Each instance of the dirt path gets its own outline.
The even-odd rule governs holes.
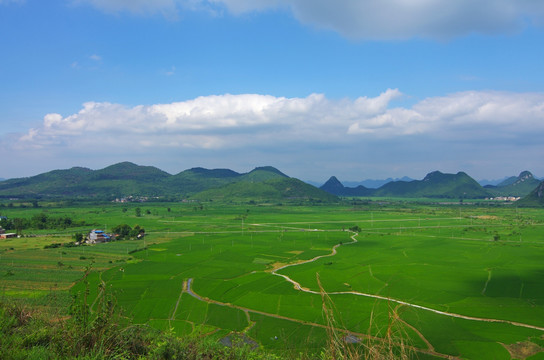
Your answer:
[[[186,281],[185,280],[182,284],[182,288],[180,292],[179,296],[172,313],[169,319],[169,321],[171,321],[175,320],[175,315],[177,311],[179,305],[181,301],[182,295],[187,289],[187,285],[188,286]],[[170,323],[169,326],[171,326]]]
[[[360,296],[382,300],[434,313],[440,315],[467,320],[494,323],[501,323],[540,331],[544,331],[544,327],[537,326],[513,321],[499,319],[483,318],[459,314],[438,310],[420,305],[388,297],[354,291],[343,291],[341,292],[330,292],[326,295],[351,295]],[[182,291],[187,293],[201,301],[229,307],[244,311],[249,318],[249,314],[252,313],[289,321],[305,325],[317,327],[325,329],[331,329],[325,325],[287,317],[280,315],[247,308],[229,303],[225,303],[203,297],[195,293],[191,288],[193,279],[189,279],[184,287]],[[328,254],[317,256],[311,259],[281,266],[268,270],[271,274],[281,277],[292,284],[295,290],[317,295],[322,295],[321,293],[302,286],[302,285],[288,276],[277,272],[290,267],[297,266],[313,262],[323,258],[336,256],[338,246],[348,245],[357,243],[358,232],[351,235],[352,241],[347,243],[334,245],[330,253]],[[436,352],[432,344],[416,329],[402,321],[418,334],[429,349],[422,349],[411,347],[415,351],[446,359],[456,359],[455,357]],[[349,335],[354,335],[362,339],[372,339],[381,340],[366,334],[357,333],[344,329],[335,329],[332,330]],[[260,224],[251,224],[257,226]]]
[[[347,291],[343,292],[330,292],[326,295],[353,295],[367,297],[391,302],[435,313],[441,315],[468,320],[474,321],[498,323],[503,323],[515,326],[544,331],[544,327],[537,326],[513,321],[498,319],[483,318],[464,315],[438,310],[420,305],[388,297],[354,291]],[[354,241],[344,244],[338,244],[334,246],[332,251],[330,254],[318,256],[309,260],[283,266],[272,271],[272,274],[283,278],[287,281],[293,284],[294,288],[297,290],[316,295],[320,295],[320,292],[303,287],[297,282],[286,275],[277,273],[277,271],[284,269],[288,267],[296,266],[312,262],[322,258],[336,255],[338,246],[357,243],[356,236],[359,234],[355,233],[350,238]]]
[[[200,296],[194,292],[191,287],[193,279],[189,278],[183,291],[197,299],[204,302],[232,308],[240,310],[247,314],[249,326],[244,330],[246,331],[256,324],[250,320],[250,313],[252,313],[305,325],[331,330],[331,327],[321,324],[288,317],[276,314],[269,313],[236,305],[229,303],[225,303],[215,300]],[[429,349],[422,349],[411,346],[406,346],[410,349],[416,352],[422,353],[445,359],[454,360],[459,358],[436,352],[432,346],[425,339],[424,341],[429,345]],[[360,339],[368,339],[382,341],[383,339],[376,337],[339,328],[332,328],[333,331],[347,335],[345,336],[353,335]]]

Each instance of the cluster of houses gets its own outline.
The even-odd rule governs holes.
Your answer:
[[[127,196],[129,197],[117,198],[111,202],[120,203],[139,202],[146,202],[148,201],[148,197],[144,196]]]
[[[500,196],[498,197],[490,198],[486,198],[486,200],[503,201],[512,201],[512,202],[516,201],[520,199],[520,197],[510,196]]]
[[[17,236],[16,233],[6,233],[6,232],[0,225],[0,239],[15,238]]]

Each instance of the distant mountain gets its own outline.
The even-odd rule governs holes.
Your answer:
[[[346,187],[334,176],[329,179],[325,184],[319,188],[337,196],[369,196],[392,197],[424,197],[447,198],[484,198],[490,196],[490,193],[464,172],[460,172],[456,174],[444,174],[438,171],[434,171],[426,175],[423,180],[400,181],[394,181],[387,183],[376,189],[370,189],[360,185],[354,188]]]
[[[507,180],[511,177],[504,177],[500,179],[494,179],[490,180],[486,179],[477,180],[480,185],[484,187],[489,185],[496,186],[502,182]]]
[[[124,162],[110,166],[101,170],[94,171],[86,168],[76,167],[66,170],[56,170],[41,174],[33,177],[7,180],[0,183],[0,196],[28,198],[57,197],[112,197],[136,194],[140,195],[157,196],[164,191],[160,181],[171,175],[154,167],[136,165],[128,162]]]
[[[365,187],[361,185],[353,188],[349,187],[345,187],[335,176],[332,176],[327,182],[320,187],[320,189],[325,191],[331,194],[339,196],[370,196],[373,194],[373,190]]]
[[[344,185],[334,176],[332,176],[319,188],[331,194],[339,195],[343,195],[345,189]]]
[[[375,196],[408,197],[424,197],[447,198],[484,198],[490,195],[489,192],[464,172],[459,172],[456,174],[444,174],[437,170],[426,175],[423,180],[403,181],[396,181],[388,183],[377,189],[374,193]]]
[[[189,169],[173,175],[151,166],[142,166],[129,162],[123,162],[98,170],[79,167],[63,170],[56,170],[30,177],[0,181],[0,198],[88,198],[111,199],[132,196],[207,199],[229,198],[246,199],[309,199],[331,201],[338,196],[422,197],[447,198],[482,198],[494,196],[523,196],[528,194],[541,183],[528,171],[522,172],[519,176],[505,179],[496,186],[489,185],[485,188],[465,173],[447,174],[436,171],[427,174],[423,180],[401,180],[391,181],[375,189],[359,185],[354,187],[346,186],[333,176],[319,188],[290,177],[273,167],[269,166],[258,167],[246,173],[240,173],[227,169],[207,169],[199,167]]]
[[[129,162],[123,162],[98,170],[76,167],[66,170],[56,170],[28,178],[6,180],[0,183],[0,197],[39,198],[57,198],[70,197],[111,199],[131,196],[159,196],[190,197],[209,190],[209,193],[194,198],[217,197],[212,190],[224,197],[232,197],[247,198],[253,195],[259,198],[269,197],[275,199],[297,198],[332,199],[329,195],[310,185],[289,177],[272,166],[259,167],[247,173],[241,174],[228,169],[214,169],[194,168],[172,175],[154,167],[137,165]]]
[[[544,207],[544,181],[541,181],[538,186],[525,197],[521,199],[516,202],[516,206],[529,206]]]
[[[361,185],[367,188],[375,189],[380,187],[390,182],[397,181],[403,181],[407,182],[415,180],[409,177],[405,176],[401,178],[374,179],[368,179],[361,181],[357,182],[353,181],[345,181],[343,182],[344,186],[351,187],[356,187],[360,185]]]
[[[527,171],[523,171],[517,177],[513,176],[508,178],[504,180],[500,183],[495,186],[489,185],[485,186],[486,190],[487,190],[495,196],[518,196],[522,197],[527,195],[533,190],[540,184],[540,180],[536,179],[531,172]]]
[[[4,178],[0,178],[0,182],[1,181],[7,180]]]

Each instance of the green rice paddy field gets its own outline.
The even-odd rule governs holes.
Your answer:
[[[196,332],[220,338],[232,332],[242,333],[270,350],[288,354],[320,352],[331,329],[341,336],[363,342],[369,337],[385,337],[388,329],[407,339],[416,358],[517,359],[544,359],[544,210],[501,207],[418,205],[378,205],[374,203],[359,207],[348,205],[314,206],[203,204],[147,204],[133,205],[105,205],[88,207],[12,208],[1,213],[10,217],[31,217],[35,212],[44,211],[53,216],[69,214],[72,218],[85,221],[89,226],[57,232],[44,230],[24,232],[35,237],[0,240],[0,296],[24,299],[35,305],[63,308],[69,300],[69,293],[75,294],[84,290],[82,282],[74,285],[92,261],[93,272],[89,275],[91,298],[96,295],[99,282],[105,282],[127,314],[136,322],[182,334]],[[123,241],[86,246],[43,249],[45,244],[70,242],[72,233],[96,228],[107,229],[123,223],[145,227],[147,234],[145,240]],[[333,319],[328,328],[323,309],[324,304],[332,311]],[[141,206],[143,216],[137,218],[133,209]],[[356,226],[360,228],[357,234],[348,230]]]

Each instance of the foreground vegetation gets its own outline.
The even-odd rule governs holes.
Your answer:
[[[3,341],[2,347],[34,352],[36,324],[42,316],[33,315],[31,322],[17,322],[21,308],[48,315],[47,339],[67,339],[55,349],[38,349],[62,357],[84,356],[99,358],[107,353],[96,343],[78,355],[70,352],[75,339],[85,338],[85,330],[96,335],[97,318],[115,303],[117,316],[108,315],[116,335],[130,334],[129,348],[145,349],[132,355],[123,344],[110,356],[168,358],[156,344],[166,344],[163,348],[214,348],[221,356],[234,358],[242,350],[247,359],[252,344],[264,350],[250,356],[338,358],[344,356],[367,359],[376,348],[378,353],[424,359],[450,356],[474,359],[544,358],[544,274],[542,268],[544,210],[476,206],[467,201],[462,205],[352,201],[340,204],[316,206],[198,203],[108,204],[79,207],[61,207],[41,202],[38,208],[12,206],[1,214],[13,218],[30,218],[44,212],[51,218],[71,217],[74,224],[87,224],[56,231],[49,229],[24,229],[23,238],[0,240],[0,278],[3,307]],[[46,247],[52,243],[69,244],[74,233],[97,228],[112,229],[120,224],[147,229],[145,238],[79,247]],[[219,341],[231,343],[234,337],[249,346],[225,348]],[[81,321],[81,313],[73,309],[89,309],[89,322]],[[92,262],[92,272],[85,271]],[[114,341],[125,344],[121,337]]]

